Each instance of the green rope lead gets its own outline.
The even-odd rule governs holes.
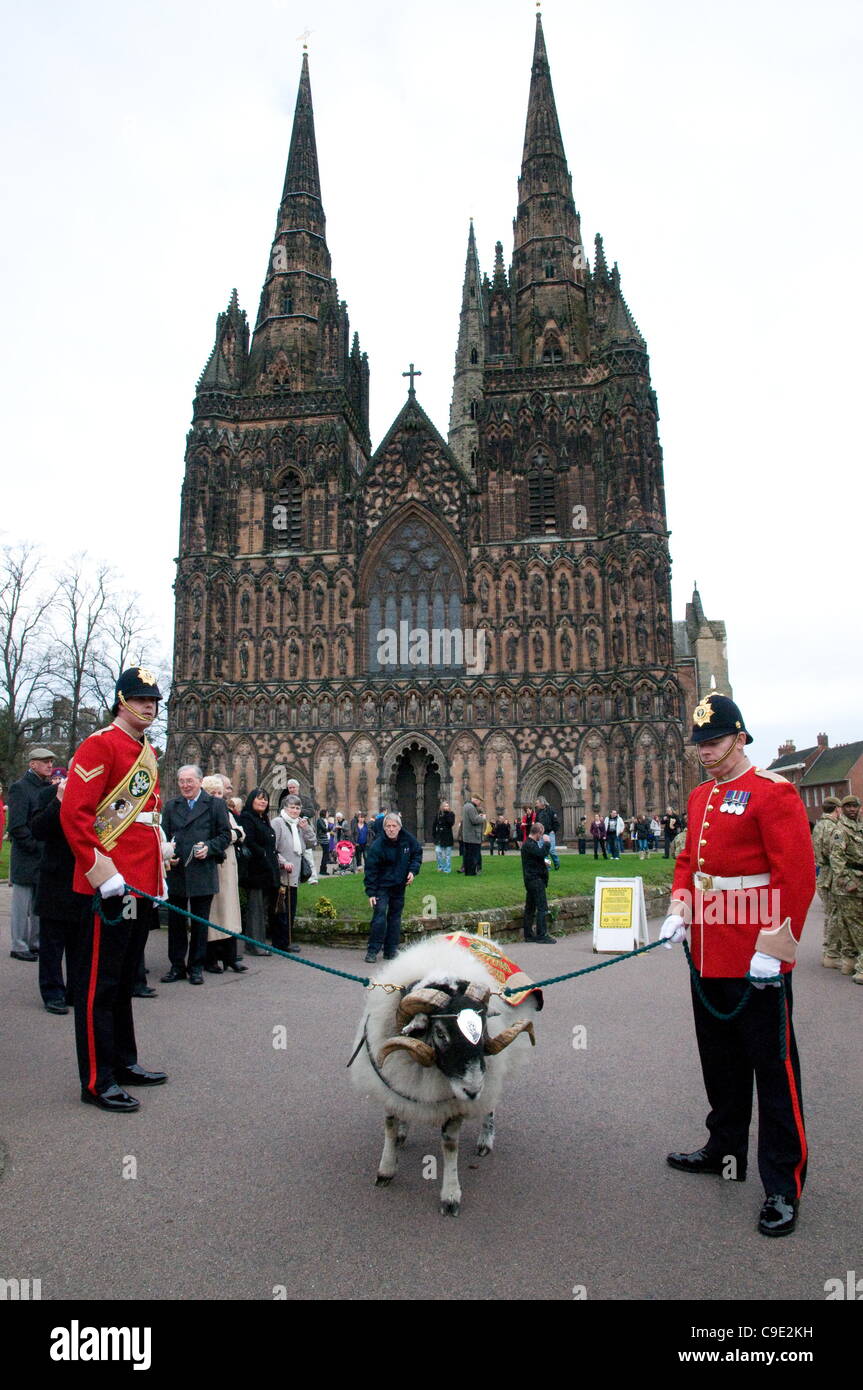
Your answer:
[[[576,978],[638,956],[667,943],[660,939],[655,942],[582,969],[533,983],[529,988],[540,988],[569,979]],[[704,994],[686,941],[683,945],[698,997],[708,1012],[721,1021],[730,1021],[739,1015],[753,993],[753,987],[750,982],[740,1002],[730,1013],[722,1014],[711,1005]],[[366,988],[372,983],[370,977],[362,977],[330,967],[284,951],[272,945],[267,945],[264,949],[293,963],[306,965],[322,972],[360,983]],[[178,914],[209,927],[214,925],[207,920],[125,883],[124,887],[128,893],[145,898]],[[781,980],[780,1001],[780,1057],[784,1061],[786,1057],[786,1035],[787,999],[784,980]],[[116,918],[111,918],[105,913],[103,900],[97,890],[93,899],[93,910],[108,926],[117,926],[123,919],[123,912]],[[222,934],[261,948],[261,943],[241,933],[219,926],[217,930]],[[508,987],[501,991],[503,996],[524,993],[524,987]]]
[[[666,943],[662,939],[624,954],[616,955],[609,959],[582,969],[558,976],[535,982],[528,986],[508,987],[500,992],[505,996],[529,992],[530,989],[541,988],[565,980],[582,976],[635,957]]]
[[[220,933],[248,943],[271,954],[278,955],[292,963],[303,964],[320,971],[358,982],[366,987],[371,983],[370,977],[362,977],[335,969],[282,950],[270,944],[262,947],[261,942],[218,925],[217,929]],[[153,896],[126,883],[124,886],[127,892],[151,901],[189,919],[210,927],[214,924],[186,910],[181,909],[161,898]],[[123,918],[122,914],[116,919],[109,918],[104,911],[101,895],[96,891],[93,903],[94,912],[108,925],[117,925]]]
[[[719,1021],[730,1021],[739,1016],[745,1006],[753,996],[755,987],[747,976],[747,987],[738,1004],[732,1011],[725,1013],[718,1011],[707,998],[701,986],[700,978],[692,960],[688,945],[684,940],[683,947],[690,970],[695,992],[706,1011]],[[778,983],[780,992],[779,1009],[780,1034],[779,1041],[779,1059],[784,1062],[787,1056],[786,1041],[787,995],[784,977],[780,974],[773,980],[764,982],[772,985]]]

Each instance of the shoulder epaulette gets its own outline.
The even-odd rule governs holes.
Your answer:
[[[754,771],[756,775],[772,782],[779,783],[789,783],[788,779],[778,773],[763,769],[756,768]]]

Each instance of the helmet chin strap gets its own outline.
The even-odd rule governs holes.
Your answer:
[[[734,740],[724,755],[716,762],[711,765],[707,770],[712,773],[719,769],[734,752],[738,750],[737,737]],[[703,768],[706,766],[701,759]]]
[[[144,727],[148,727],[155,719],[155,715],[151,716],[142,715],[138,713],[129,705],[122,692],[118,692],[118,696],[119,702],[126,714]]]

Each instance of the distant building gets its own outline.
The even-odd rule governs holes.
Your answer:
[[[27,747],[42,743],[51,748],[58,760],[65,758],[71,742],[72,704],[67,697],[53,699],[50,714],[45,714],[28,721],[23,728],[25,755]],[[80,743],[102,725],[102,719],[97,711],[84,707],[78,707],[75,737],[76,744]]]
[[[819,819],[824,798],[828,796],[843,797],[852,793],[863,799],[863,740],[830,748],[827,734],[819,733],[816,746],[797,751],[791,739],[779,748],[777,757],[770,765],[769,770],[780,773],[797,787],[812,823]]]

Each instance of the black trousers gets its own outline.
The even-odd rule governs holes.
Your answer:
[[[74,998],[76,1049],[82,1088],[99,1095],[116,1082],[116,1069],[132,1065],[138,1060],[132,1010],[132,990],[150,927],[159,926],[155,906],[146,900],[117,897],[105,900],[107,916],[120,919],[107,924],[94,914],[89,900],[82,914],[74,974]],[[133,904],[135,916],[122,916]]]
[[[80,894],[81,900],[81,912],[75,920],[62,920],[41,916],[40,921],[40,949],[38,966],[39,988],[44,1003],[72,1004],[74,995],[74,960],[80,928],[81,916],[92,900]],[[64,951],[66,956],[66,980],[64,983],[63,964]]]
[[[706,1121],[710,1137],[706,1147],[712,1157],[736,1159],[738,1175],[745,1174],[754,1082],[758,1093],[758,1168],[766,1192],[800,1195],[805,1181],[808,1154],[803,1117],[800,1067],[792,1019],[793,1006],[791,973],[782,977],[787,1000],[786,1061],[780,1060],[780,989],[772,985],[754,992],[739,1016],[730,1022],[715,1020],[699,1001],[692,981],[695,1028],[707,1096],[711,1108]],[[737,1005],[746,987],[745,979],[700,979],[703,994],[718,1011],[728,1013]]]
[[[473,843],[465,842],[463,859],[464,871],[466,876],[475,876],[477,872],[481,867],[481,845]]]
[[[191,921],[172,910],[169,922],[169,958],[172,966],[179,970],[186,970],[186,956],[188,947],[188,969],[201,968],[205,964],[208,928],[202,923]],[[208,920],[213,894],[188,898],[169,894],[169,905]]]
[[[525,939],[530,939],[534,917],[536,918],[536,937],[544,937],[547,933],[547,904],[546,885],[540,881],[532,881],[526,885],[526,897],[523,920],[523,931]]]
[[[273,945],[282,950],[287,950],[292,943],[293,925],[296,919],[298,890],[296,886],[286,886],[284,890],[283,908],[275,912],[272,936]]]

